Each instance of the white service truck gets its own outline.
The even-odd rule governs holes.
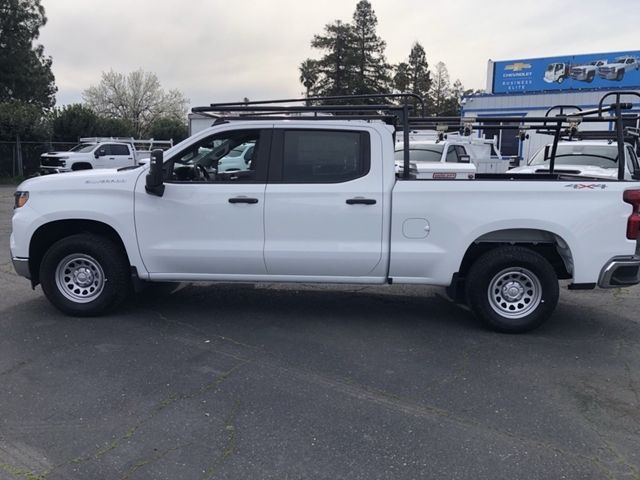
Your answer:
[[[79,170],[111,168],[119,168],[133,166],[149,158],[151,149],[156,148],[168,148],[173,145],[173,141],[149,140],[136,140],[132,138],[112,137],[88,137],[80,139],[80,143],[68,151],[56,152],[58,151],[48,152],[41,155],[40,174],[62,173]],[[139,150],[136,145],[145,144],[147,150]]]
[[[618,143],[601,140],[582,140],[580,141],[564,141],[558,142],[554,168],[554,172],[597,178],[617,179],[618,174]],[[553,144],[548,144],[536,152],[527,165],[510,169],[508,173],[532,173],[545,174],[550,172],[550,152]],[[631,180],[634,173],[640,168],[636,154],[632,145],[625,143],[625,179]]]
[[[424,180],[396,175],[394,157],[396,127],[379,120],[344,119],[338,116],[325,119],[231,119],[206,129],[163,153],[155,151],[149,164],[135,168],[84,171],[33,178],[22,183],[16,191],[10,246],[15,271],[40,286],[52,304],[70,316],[100,315],[120,304],[133,287],[147,281],[303,282],[364,284],[420,284],[446,287],[450,296],[465,304],[492,329],[518,333],[537,327],[551,315],[559,299],[559,279],[569,280],[571,289],[622,287],[637,284],[640,262],[636,247],[640,229],[640,182],[593,179],[559,175],[534,181],[503,175],[471,180]],[[191,160],[204,150],[221,159],[238,146],[254,143],[254,157],[245,170],[212,173]]]
[[[437,164],[442,171],[457,171],[459,178],[464,178],[469,173],[505,173],[509,168],[509,159],[503,158],[498,150],[496,139],[488,139],[476,137],[469,135],[449,134],[445,136],[437,132],[422,132],[415,134],[410,134],[409,151],[412,167],[437,172]],[[403,141],[398,139],[395,151],[395,158],[398,171],[402,171],[402,166],[404,147]],[[466,171],[463,164],[468,165]]]

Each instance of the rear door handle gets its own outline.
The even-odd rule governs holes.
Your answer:
[[[350,205],[359,204],[368,205],[372,205],[376,204],[376,199],[372,199],[357,197],[355,198],[348,199],[347,198],[346,203]]]
[[[239,203],[254,204],[258,203],[259,200],[257,198],[243,197],[233,197],[228,199],[228,202],[234,204]]]

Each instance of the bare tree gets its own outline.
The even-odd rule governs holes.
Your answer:
[[[153,122],[160,118],[166,118],[184,121],[187,113],[187,107],[189,100],[178,90],[165,91],[154,73],[144,71],[140,69],[126,75],[112,70],[108,72],[103,72],[100,83],[87,89],[83,93],[83,98],[87,106],[101,116],[123,119],[131,122],[138,136],[147,131]]]
[[[435,69],[431,74],[431,85],[429,97],[433,113],[436,115],[442,115],[445,108],[447,99],[451,96],[451,86],[448,71],[446,66],[443,62],[439,62],[435,65]]]

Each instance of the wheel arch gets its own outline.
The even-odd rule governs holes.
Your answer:
[[[98,220],[80,219],[63,219],[49,222],[38,227],[31,237],[29,248],[29,268],[31,276],[31,281],[33,286],[37,285],[40,281],[39,276],[40,266],[43,258],[47,250],[52,244],[61,239],[80,233],[90,233],[106,237],[113,241],[117,244],[131,265],[131,260],[121,236],[114,228],[107,224]]]
[[[473,263],[479,256],[488,251],[505,245],[516,245],[525,247],[537,252],[547,259],[554,268],[559,279],[567,279],[572,277],[574,264],[573,255],[567,241],[561,236],[548,230],[529,228],[511,228],[488,232],[478,237],[467,247],[459,268],[459,274],[462,278]]]

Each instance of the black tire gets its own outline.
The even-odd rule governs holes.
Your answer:
[[[595,77],[595,72],[589,72],[587,78],[587,82],[589,83],[593,82],[593,81]]]
[[[543,256],[527,248],[515,246],[509,246],[493,249],[479,257],[472,265],[466,278],[466,293],[468,306],[488,327],[496,331],[508,333],[523,333],[537,328],[551,316],[558,302],[559,292],[558,280],[553,267]]]
[[[619,70],[616,76],[616,81],[621,81],[624,77],[625,71],[623,70]]]
[[[565,76],[560,76],[557,81],[560,85],[561,84],[564,82],[565,78]]]
[[[74,316],[97,316],[117,307],[125,300],[131,289],[130,267],[126,256],[121,247],[109,239],[95,234],[77,234],[62,239],[53,244],[44,255],[40,268],[40,281],[45,295],[54,306],[64,313]]]

